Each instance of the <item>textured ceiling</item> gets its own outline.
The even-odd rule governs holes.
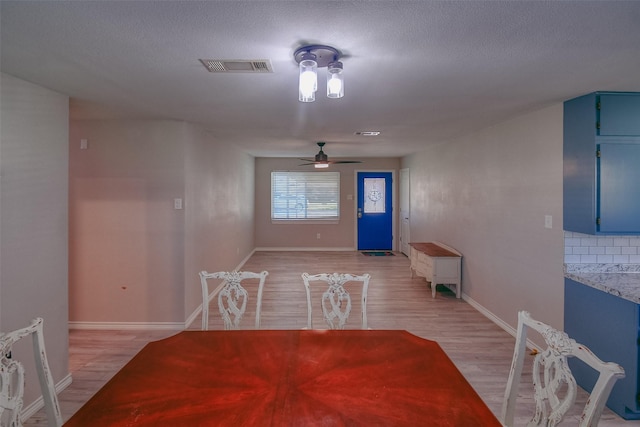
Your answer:
[[[93,1],[4,1],[0,1],[1,71],[70,96],[72,118],[131,117],[183,120],[204,125],[221,141],[236,144],[255,156],[312,156],[317,152],[316,141],[328,141],[325,150],[330,157],[406,155],[518,115],[596,90],[640,91],[640,1],[588,1]],[[297,68],[292,52],[305,43],[329,44],[344,52],[345,98],[330,101],[323,94],[325,82],[320,79],[316,103],[304,104],[297,101]],[[220,74],[208,72],[198,59],[269,59],[275,72],[268,74]],[[354,136],[355,131],[380,130],[380,137]]]

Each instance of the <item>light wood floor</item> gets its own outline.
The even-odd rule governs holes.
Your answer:
[[[365,256],[358,252],[255,252],[242,269],[250,271],[269,271],[264,293],[261,324],[262,329],[296,329],[306,326],[306,303],[301,273],[343,272],[357,274],[370,273],[372,277],[369,290],[368,308],[369,326],[373,329],[404,329],[421,337],[437,341],[494,413],[499,414],[513,350],[514,338],[445,288],[439,289],[436,299],[432,299],[430,290],[423,278],[410,278],[408,258],[398,253],[394,256]],[[147,343],[177,333],[173,331],[94,331],[72,330],[70,334],[70,369],[74,382],[58,396],[65,421]],[[527,398],[532,383],[524,378],[521,388],[522,399],[517,410],[518,425],[524,425],[532,414],[532,400]],[[618,426],[635,427],[640,426],[640,421],[625,421],[606,408],[599,426],[608,427]],[[25,426],[47,425],[42,410],[25,422]],[[211,329],[223,329],[217,310],[213,307],[209,324]],[[314,313],[314,328],[326,328],[317,309]],[[577,410],[570,415],[564,425],[577,426]],[[357,324],[359,305],[354,301],[354,311],[350,319]],[[249,315],[243,319],[243,326],[253,325],[255,319]],[[199,329],[202,320],[198,317],[188,329]],[[578,396],[583,405],[588,395],[583,392]],[[195,276],[192,285],[200,288],[199,279]],[[251,294],[250,301],[256,301]]]

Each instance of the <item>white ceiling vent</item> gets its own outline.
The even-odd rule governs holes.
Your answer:
[[[200,62],[206,67],[209,72],[218,73],[272,73],[273,71],[270,60],[261,59],[255,60],[229,60],[207,59],[200,59]]]

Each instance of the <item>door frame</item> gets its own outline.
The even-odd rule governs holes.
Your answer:
[[[392,181],[392,196],[392,251],[398,251],[397,242],[397,223],[398,219],[397,198],[398,183],[397,180],[397,172],[393,169],[354,169],[354,194],[355,194],[353,206],[354,230],[354,247],[357,252],[358,248],[358,224],[357,217],[358,185],[358,174],[362,172],[366,173],[369,172],[391,173]]]
[[[410,168],[403,168],[399,170],[398,187],[398,202],[399,206],[398,213],[399,238],[398,243],[398,251],[408,256],[410,255],[409,245],[410,239],[410,226],[411,222],[410,205]],[[406,204],[407,208],[405,212],[401,207]],[[403,177],[406,177],[406,182],[403,182]],[[406,242],[404,241],[404,237],[406,237]]]

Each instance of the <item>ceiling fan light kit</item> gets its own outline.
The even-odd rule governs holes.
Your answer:
[[[343,64],[339,60],[340,56],[340,52],[336,49],[332,47],[323,45],[310,45],[301,47],[294,52],[294,59],[299,65],[299,102],[311,102],[315,101],[315,93],[318,87],[317,82],[317,69],[327,67],[327,97],[331,99],[336,99],[344,97],[344,87]]]
[[[339,61],[335,61],[328,65],[327,76],[327,98],[342,98],[344,95],[343,65],[341,61]]]
[[[309,53],[305,53],[302,58],[299,64],[299,101],[304,102],[311,102],[315,101],[315,93],[317,90],[317,68],[316,55]]]

